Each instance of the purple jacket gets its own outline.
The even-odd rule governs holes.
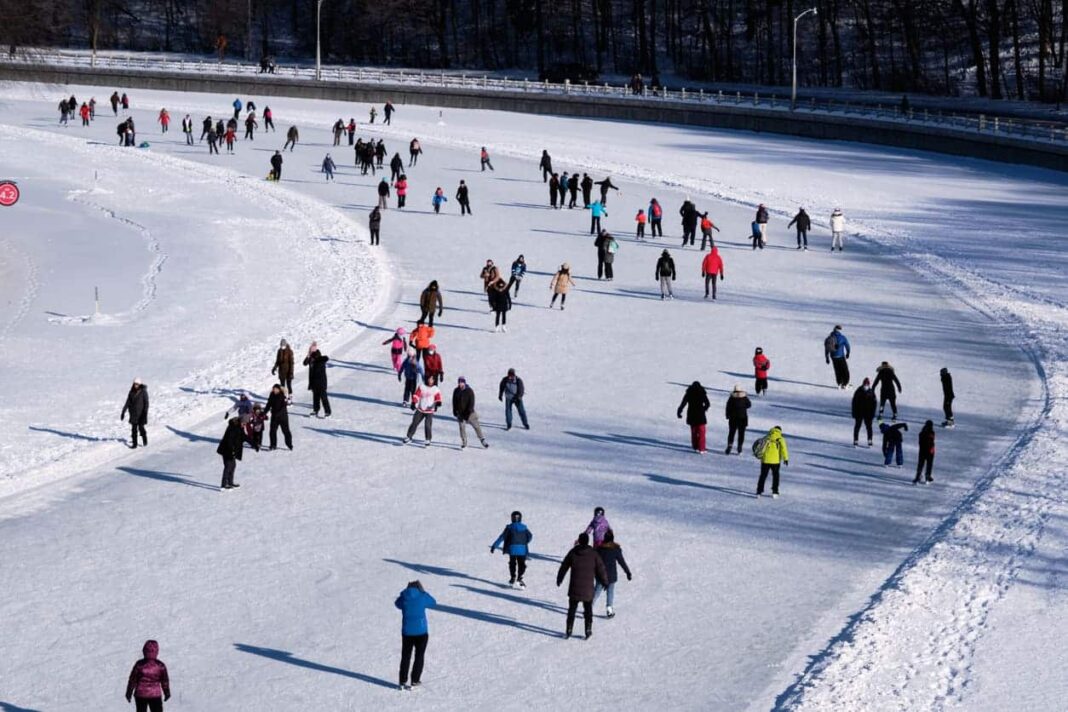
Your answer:
[[[598,547],[603,543],[605,534],[611,527],[604,515],[596,515],[591,521],[586,530],[587,534],[591,535],[594,547]]]
[[[132,696],[145,699],[157,699],[161,697],[165,699],[170,697],[169,679],[165,664],[157,659],[159,648],[158,642],[149,639],[144,645],[143,650],[144,658],[135,663],[129,678],[126,694],[127,700]]]

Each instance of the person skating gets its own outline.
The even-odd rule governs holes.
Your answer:
[[[688,245],[694,245],[696,232],[699,218],[697,210],[693,202],[687,197],[680,208],[679,213],[681,220],[683,232],[683,236],[682,247],[684,248]]]
[[[596,202],[589,205],[591,220],[590,234],[599,234],[601,231],[601,218],[607,216],[607,211],[604,205],[598,202]]]
[[[157,120],[161,127],[161,133],[165,134],[169,131],[170,116],[168,111],[163,107],[158,115]]]
[[[557,203],[559,194],[560,180],[559,176],[555,173],[553,173],[548,183],[550,205],[551,209],[557,209],[558,207]]]
[[[604,508],[599,506],[594,508],[594,513],[593,517],[585,530],[586,535],[592,536],[593,546],[598,547],[604,542],[607,532],[611,530],[611,526],[606,517]]]
[[[832,233],[832,244],[831,251],[833,252],[837,246],[839,252],[843,251],[844,247],[844,231],[845,225],[844,220],[844,216],[840,208],[835,208],[831,215],[830,222]]]
[[[79,112],[82,122],[82,127],[88,127],[90,124],[90,110],[88,104],[84,103],[80,106]]]
[[[710,405],[706,390],[699,381],[694,381],[686,390],[677,410],[677,418],[682,419],[684,408],[686,412],[686,421],[691,433],[691,447],[697,454],[704,454],[706,450],[707,411]]]
[[[414,348],[409,348],[407,352],[407,356],[398,371],[398,381],[403,380],[404,386],[404,391],[403,398],[401,405],[414,410],[414,405],[411,400],[419,384],[423,379],[424,370]]]
[[[757,347],[754,352],[753,363],[755,374],[755,393],[759,396],[763,395],[767,392],[768,382],[768,372],[771,367],[771,361],[764,353],[762,347]]]
[[[569,194],[568,209],[574,209],[577,205],[577,196],[579,188],[579,180],[578,173],[574,172],[567,181],[567,189]]]
[[[533,538],[533,534],[522,520],[522,514],[518,510],[511,513],[510,522],[490,547],[490,554],[495,553],[496,549],[500,548],[503,554],[508,556],[509,585],[522,589],[526,588],[524,577],[526,569],[526,562],[529,551],[529,545]]]
[[[404,209],[406,202],[406,198],[408,187],[406,176],[407,175],[401,174],[394,184],[397,198],[397,205],[398,209]]]
[[[762,232],[760,223],[753,221],[751,224],[751,233],[750,238],[752,242],[752,250],[764,249],[763,233]]]
[[[313,416],[318,417],[320,406],[324,411],[325,417],[330,417],[331,411],[327,390],[328,386],[327,373],[327,364],[329,357],[321,353],[316,342],[312,342],[307,355],[303,361],[303,365],[309,367],[309,381],[308,390],[312,391],[313,399]]]
[[[550,310],[555,305],[558,295],[561,300],[561,311],[565,309],[567,295],[571,289],[575,284],[571,277],[569,263],[563,263],[551,281],[550,288],[552,295],[550,306]]]
[[[854,393],[851,406],[851,413],[854,420],[853,437],[853,447],[859,447],[859,437],[860,429],[863,423],[867,434],[867,447],[873,447],[873,422],[876,411],[876,397],[869,378],[865,378],[862,384]]]
[[[772,497],[777,498],[779,494],[780,472],[780,466],[789,466],[789,456],[788,447],[780,426],[776,425],[770,430],[768,434],[754,445],[754,452],[759,457],[761,465],[756,494],[758,498],[763,495],[768,473],[772,474]]]
[[[807,234],[811,227],[811,219],[803,207],[800,207],[798,212],[787,226],[788,228],[796,226],[797,246],[797,250],[807,250]]]
[[[214,155],[219,155],[219,149],[218,145],[219,141],[219,136],[213,126],[208,131],[207,137],[209,150],[209,155],[216,154]]]
[[[433,376],[428,376],[425,383],[418,385],[412,396],[412,403],[414,410],[413,417],[403,441],[405,444],[410,443],[420,423],[424,424],[424,447],[429,447],[432,441],[432,434],[433,419],[435,414],[442,404],[442,396],[436,380]]]
[[[276,131],[273,121],[273,113],[269,106],[265,106],[262,116],[264,120],[264,128],[265,132],[269,131],[274,132]]]
[[[409,153],[410,157],[408,166],[411,167],[416,165],[420,154],[422,153],[421,144],[417,138],[413,138],[410,143],[409,148]]]
[[[878,419],[882,422],[885,406],[888,400],[892,411],[892,420],[896,422],[898,413],[896,403],[897,394],[901,392],[901,384],[892,366],[884,360],[876,370],[876,377],[872,384],[872,389],[879,388],[879,402]]]
[[[331,130],[333,138],[333,146],[337,147],[341,145],[341,139],[345,131],[345,125],[342,119],[339,117],[333,125]]]
[[[277,447],[277,433],[280,428],[283,434],[284,442],[289,450],[293,450],[293,441],[288,419],[288,408],[289,400],[284,392],[281,384],[274,384],[268,397],[265,407],[266,413],[270,422],[269,437],[269,449],[274,451]]]
[[[607,585],[602,585],[599,581],[595,587],[593,601],[595,603],[601,592],[606,591],[606,618],[613,618],[615,614],[614,609],[614,594],[615,586],[618,580],[618,568],[622,568],[628,581],[632,580],[632,573],[624,558],[621,546],[615,542],[614,533],[610,528],[605,534],[603,542],[595,548],[605,568]]]
[[[510,310],[512,306],[511,296],[506,282],[503,279],[499,278],[489,286],[487,291],[490,307],[495,315],[495,332],[507,332],[507,314]]]
[[[567,187],[570,180],[569,174],[565,171],[561,174],[558,186],[559,196],[559,206],[562,210],[566,201]]]
[[[400,372],[405,359],[405,355],[408,348],[408,344],[406,336],[407,332],[403,327],[399,327],[391,337],[382,342],[382,345],[390,345],[391,364],[394,372],[398,374],[398,380],[401,379]],[[404,401],[407,402],[407,397]]]
[[[212,117],[209,115],[203,120],[202,125],[202,133],[199,140],[202,142],[208,134],[208,133],[212,131],[214,124]]]
[[[903,436],[902,431],[907,431],[908,427],[907,423],[896,423],[892,425],[881,423],[879,429],[883,436],[882,445],[882,450],[884,457],[884,466],[889,466],[896,455],[896,464],[899,468],[903,466]]]
[[[434,327],[426,323],[417,323],[416,327],[412,332],[409,338],[410,345],[416,349],[418,359],[422,359],[423,356],[428,349],[434,337],[435,331]]]
[[[648,219],[645,210],[639,209],[635,217],[636,229],[636,239],[640,241],[644,239],[645,233],[645,227]]]
[[[656,264],[655,273],[655,279],[659,280],[661,300],[674,298],[671,284],[676,278],[676,270],[674,261],[667,249],[664,249]]]
[[[146,428],[149,406],[149,398],[147,390],[140,378],[134,378],[120,415],[120,420],[124,420],[128,412],[131,429],[131,449],[136,449],[138,445],[138,434],[140,434],[143,446],[147,446],[147,435]]]
[[[235,120],[240,118],[240,112],[243,106],[240,98],[236,98],[232,104],[234,111],[233,117]]]
[[[579,184],[583,194],[583,208],[585,209],[590,208],[592,191],[594,183],[591,177],[584,172],[583,177]]]
[[[398,178],[402,175],[404,167],[403,160],[397,151],[391,160],[390,165],[391,173],[390,182],[395,183]]]
[[[566,638],[571,638],[578,604],[582,603],[586,640],[592,636],[593,614],[592,605],[594,594],[595,582],[607,587],[607,573],[603,562],[594,549],[590,547],[588,534],[582,533],[578,538],[575,545],[563,559],[557,575],[558,588],[570,571],[568,595],[569,602],[566,623]]]
[[[369,112],[370,124],[374,124],[377,117],[377,109],[372,105]]]
[[[426,378],[433,377],[437,383],[442,383],[444,376],[443,360],[441,355],[438,351],[436,345],[432,343],[423,357],[423,365]]]
[[[287,138],[283,148],[284,151],[287,147],[291,153],[292,152],[299,140],[299,133],[298,129],[295,125],[288,128],[287,133]]]
[[[148,640],[144,643],[142,651],[143,657],[134,664],[128,679],[125,697],[128,702],[134,701],[136,712],[163,712],[163,703],[171,698],[171,693],[167,666],[158,658],[159,644],[154,640]]]
[[[294,355],[292,349],[286,339],[281,339],[279,346],[276,352],[276,359],[271,372],[272,375],[277,375],[280,382],[284,387],[288,396],[291,397],[293,393],[293,388],[292,384],[294,375]]]
[[[233,482],[237,461],[241,461],[245,440],[245,433],[239,417],[235,416],[229,419],[226,429],[217,447],[217,453],[223,458],[223,469],[221,490],[227,490],[241,486]]]
[[[498,399],[505,403],[506,430],[510,430],[512,426],[512,411],[514,405],[524,429],[530,430],[524,403],[525,389],[523,380],[518,377],[514,368],[509,368],[506,376],[500,381]]]
[[[724,265],[717,246],[713,244],[709,252],[703,259],[701,267],[705,290],[704,298],[709,299],[709,288],[711,285],[711,296],[714,301],[717,297],[717,279],[721,281],[725,279]]]
[[[461,216],[472,214],[470,206],[469,190],[464,180],[460,180],[455,196],[461,209]]]
[[[377,187],[377,194],[378,198],[377,207],[382,210],[387,209],[388,205],[388,199],[390,196],[390,186],[384,177],[380,181]]]
[[[324,158],[321,165],[321,172],[325,174],[325,180],[330,181],[334,180],[334,172],[337,168],[335,163],[330,154],[328,153]]]
[[[746,393],[740,384],[736,384],[728,397],[725,407],[725,418],[728,422],[728,439],[725,454],[730,455],[736,434],[737,436],[737,453],[740,454],[742,450],[748,425],[748,411],[751,406],[751,402]]]
[[[429,326],[433,327],[434,323],[435,310],[437,312],[437,316],[441,318],[443,311],[443,301],[437,280],[432,280],[428,285],[421,293],[419,303],[421,311],[421,315],[417,323],[421,324],[428,321]]]
[[[614,277],[613,270],[614,258],[619,246],[612,235],[606,230],[601,230],[597,238],[595,239],[594,244],[597,249],[598,267],[597,269],[598,279],[604,278],[608,281],[612,281]]]
[[[246,117],[244,122],[245,126],[245,134],[244,138],[251,141],[254,140],[254,130],[259,127],[254,113],[249,113]]]
[[[940,371],[940,378],[943,395],[943,409],[945,419],[942,424],[943,427],[952,428],[955,426],[953,409],[953,403],[955,396],[952,376],[948,368],[943,367]]]
[[[224,139],[228,153],[229,154],[233,154],[236,140],[236,131],[233,127],[229,126],[225,130]],[[273,168],[274,162],[272,157],[271,165],[272,163],[272,180],[274,173]]]
[[[380,207],[376,206],[372,210],[369,215],[368,219],[370,238],[370,245],[375,246],[380,245],[380,232],[382,216]]]
[[[647,217],[650,227],[651,237],[655,238],[659,236],[662,237],[662,224],[663,212],[662,207],[656,198],[652,198],[647,209]]]
[[[543,183],[548,181],[549,177],[553,175],[551,158],[546,150],[543,151],[539,164],[539,168],[542,172],[543,176]]]
[[[935,445],[936,437],[933,420],[927,420],[918,436],[918,458],[916,474],[913,484],[921,483],[921,474],[925,475],[924,483],[933,483],[932,471],[935,454]]]
[[[521,283],[526,274],[527,268],[524,255],[521,254],[511,265],[510,278],[507,286],[509,290],[514,283],[515,286],[515,296],[518,296]]]
[[[824,340],[825,361],[829,364],[833,364],[836,381],[838,388],[843,389],[848,388],[850,384],[850,375],[848,362],[851,352],[850,342],[842,331],[841,325],[836,325],[832,331]]]
[[[119,103],[119,97],[118,92],[114,92],[111,96],[109,100],[113,110],[113,115],[117,116]]]
[[[715,247],[712,231],[720,232],[720,230],[711,220],[708,216],[708,211],[701,213],[699,224],[702,234],[701,252],[708,246]]]
[[[484,172],[487,167],[492,171],[494,171],[490,158],[489,154],[485,146],[481,146],[480,159],[481,171]]]
[[[390,125],[392,116],[395,111],[394,105],[388,100],[383,107],[384,121],[384,125]]]
[[[441,205],[447,201],[442,189],[439,185],[436,189],[432,199],[432,204],[435,214],[439,214],[440,212]]]
[[[595,184],[599,186],[600,198],[600,203],[605,206],[607,205],[607,194],[610,189],[620,192],[619,188],[611,182],[611,177],[609,176],[604,179],[595,183]]]
[[[466,449],[468,443],[467,438],[467,424],[473,427],[476,436],[484,448],[488,448],[489,444],[483,434],[478,415],[475,409],[475,393],[468,385],[465,377],[461,376],[458,380],[457,385],[452,394],[452,406],[453,414],[458,423],[461,440],[461,449]]]
[[[272,168],[272,176],[274,181],[280,181],[283,161],[283,158],[280,152],[276,150],[274,155],[271,157],[270,161]]]
[[[769,213],[765,205],[762,202],[758,207],[755,217],[755,221],[759,227],[760,235],[760,244],[762,249],[767,243],[767,225],[769,221]]]
[[[193,121],[188,113],[182,120],[182,131],[186,141],[186,145],[190,146],[194,145],[193,132]]]
[[[418,688],[421,684],[421,679],[429,637],[426,611],[437,606],[436,600],[425,591],[419,580],[408,582],[407,587],[401,592],[395,601],[395,605],[402,613],[402,648],[399,672],[399,690]],[[409,665],[411,683],[409,687]],[[414,662],[411,660],[414,651]]]
[[[125,114],[129,110],[130,102],[127,94],[124,92],[121,97],[120,102],[122,108]]]

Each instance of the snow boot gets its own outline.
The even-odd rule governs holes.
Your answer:
[[[872,448],[873,446],[873,441],[870,439],[869,438],[867,445],[868,448]]]
[[[519,589],[526,589],[526,587],[525,582],[521,579],[519,579],[517,583]]]
[[[725,455],[730,455],[732,449],[730,445],[728,445],[724,452]]]
[[[592,630],[591,628],[587,628],[585,632],[585,639],[588,640],[592,637]]]
[[[613,607],[609,606],[608,606],[606,610],[606,617],[610,619],[614,617],[615,615]]]
[[[484,439],[483,439],[480,441],[483,447],[484,448],[488,449],[490,447],[489,446],[488,442]]]
[[[403,438],[402,443],[404,444],[408,444],[411,442],[411,438],[406,436],[406,437]]]
[[[859,445],[858,441],[855,440],[853,444],[854,449],[859,447]]]

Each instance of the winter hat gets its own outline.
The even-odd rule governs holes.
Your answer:
[[[594,511],[594,515],[597,516],[599,515],[602,516],[606,513],[603,507],[596,507]]]
[[[289,346],[287,340],[283,338],[283,339],[280,340],[280,347],[282,348],[286,348]]]
[[[584,532],[578,535],[577,544],[585,546],[589,544],[589,538],[588,533]]]
[[[835,325],[834,327],[834,331],[840,331],[842,328],[842,326],[840,325]]]
[[[949,372],[948,368],[947,367],[943,367],[940,371],[940,374],[948,374]]]
[[[516,375],[515,369],[513,368],[509,368],[507,374],[508,376],[512,376]]]
[[[755,350],[755,354],[758,355],[759,355],[763,354],[763,350],[761,347],[757,347]]]
[[[880,366],[879,369],[884,369],[891,368],[890,363],[887,361],[883,361]]]
[[[511,518],[512,522],[518,522],[522,520],[522,515],[520,511],[513,511],[511,514]]]
[[[142,651],[145,657],[153,660],[157,658],[159,650],[159,645],[157,641],[153,640],[147,640],[144,645]]]
[[[133,381],[133,385],[137,385],[139,386],[144,384],[140,378],[135,378]]]
[[[870,378],[864,378],[863,383],[862,385],[866,386],[870,386],[871,380],[870,382]]]
[[[732,395],[738,394],[744,396],[746,392],[745,391],[740,384],[735,384],[732,391]]]
[[[566,262],[561,265],[561,269],[564,271],[570,271],[570,267],[569,263]]]
[[[396,331],[397,335],[402,337],[406,335],[407,333],[406,329],[403,327],[399,327]]]
[[[464,376],[460,376],[458,379],[458,383],[465,384],[467,383],[466,379]]]

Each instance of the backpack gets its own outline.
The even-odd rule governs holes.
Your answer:
[[[654,204],[652,212],[654,218],[658,218],[658,219],[662,217],[662,210],[660,204]]]
[[[619,248],[619,245],[614,239],[610,239],[606,246],[606,250],[609,254],[613,254],[617,252]]]
[[[836,333],[832,331],[825,339],[824,343],[825,351],[829,354],[833,354],[838,348],[838,339]]]
[[[764,436],[753,442],[752,448],[752,452],[755,458],[762,460],[767,450],[768,444],[768,437]]]

